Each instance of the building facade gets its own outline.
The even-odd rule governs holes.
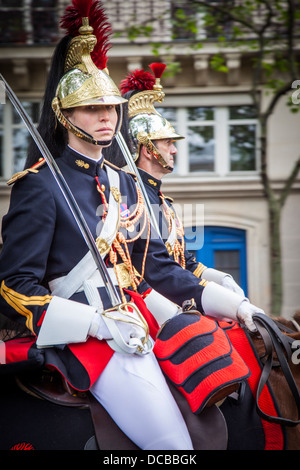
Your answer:
[[[251,51],[228,48],[223,52],[228,73],[217,72],[210,65],[210,59],[219,49],[213,39],[197,50],[190,49],[190,33],[182,31],[174,41],[171,19],[173,9],[180,3],[168,0],[140,2],[133,0],[126,2],[112,0],[102,2],[116,35],[112,38],[108,64],[109,73],[118,85],[129,71],[138,68],[146,69],[151,62],[160,61],[180,66],[176,74],[164,74],[162,81],[166,97],[160,106],[164,114],[186,138],[178,143],[174,174],[165,177],[162,188],[164,194],[173,197],[185,224],[187,245],[203,263],[231,273],[244,289],[251,301],[270,314],[270,242],[267,205],[260,177],[259,127],[250,96],[251,82]],[[38,121],[45,83],[54,47],[62,34],[58,27],[58,20],[69,0],[10,0],[0,2],[0,72],[16,93],[34,122]],[[282,315],[289,317],[300,309],[300,177],[297,178],[283,209],[281,231],[283,282],[283,297]],[[290,113],[284,96],[271,117],[268,128],[268,172],[273,187],[280,191],[300,153],[300,113]],[[23,169],[29,137],[24,125],[0,89],[0,219],[8,209],[10,190],[6,182],[14,173]],[[134,30],[130,30],[130,40],[125,30],[136,22],[145,25],[144,36],[133,36]],[[202,27],[199,15],[197,33],[199,39],[208,33]],[[159,57],[153,56],[153,44],[159,44]],[[262,98],[266,103],[272,98],[262,90]],[[150,31],[147,27],[150,18],[154,19]]]

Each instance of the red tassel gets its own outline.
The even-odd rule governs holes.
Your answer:
[[[156,79],[157,78],[161,78],[162,75],[166,67],[166,64],[160,63],[153,63],[149,65]]]
[[[97,43],[91,55],[92,60],[99,69],[103,69],[106,67],[108,58],[107,53],[111,46],[109,40],[112,33],[111,26],[107,19],[104,9],[100,0],[73,0],[71,5],[67,7],[63,16],[60,22],[61,27],[66,30],[66,33],[74,37],[79,34],[79,29],[82,25],[82,17],[89,17],[89,23],[93,28],[93,33],[97,38]]]

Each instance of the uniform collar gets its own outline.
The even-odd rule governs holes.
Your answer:
[[[162,181],[152,176],[152,175],[141,169],[138,169],[139,172],[142,180],[146,185],[152,188],[158,192],[160,189],[162,182]]]
[[[99,175],[103,166],[104,159],[102,155],[101,159],[98,161],[90,158],[80,153],[71,148],[72,147],[67,146],[64,151],[63,156],[66,160],[69,166],[81,172],[89,175],[94,177],[97,175]]]

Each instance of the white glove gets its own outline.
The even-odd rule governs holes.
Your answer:
[[[253,322],[252,318],[255,313],[260,313],[265,314],[265,312],[261,309],[252,304],[247,300],[243,300],[238,309],[237,316],[240,321],[252,332],[256,331],[256,328],[254,323]]]
[[[89,329],[88,335],[95,337],[100,340],[106,339],[104,340],[112,339],[113,335],[109,329],[106,323],[102,314],[96,313],[92,321],[91,325]],[[140,338],[145,336],[145,332],[140,326],[129,323],[122,321],[115,320],[125,342],[128,343],[130,339],[135,338]],[[110,311],[109,314],[117,318],[121,318],[126,319],[125,315],[117,311]]]
[[[226,274],[223,278],[221,284],[224,287],[234,292],[243,297],[245,297],[244,291],[243,290],[234,280],[231,275]]]
[[[102,315],[98,313],[95,313],[92,319],[88,333],[88,336],[96,337],[99,340],[108,339],[112,339],[112,335],[103,319]]]
[[[201,300],[203,309],[205,314],[217,319],[218,320],[230,320],[241,321],[248,328],[252,331],[257,330],[252,320],[253,313],[264,313],[263,310],[251,304],[248,299],[237,294],[213,282],[209,282],[205,287],[203,291]]]
[[[105,339],[112,348],[119,352],[133,353],[137,353],[142,350],[145,353],[149,352],[153,345],[151,340],[151,346],[147,345],[143,345],[142,341],[145,337],[145,331],[143,327],[131,322],[136,320],[135,318],[124,313],[120,310],[110,310],[108,313],[109,317],[107,317],[105,312],[104,315],[97,313],[94,316],[89,329],[88,335],[101,340]]]

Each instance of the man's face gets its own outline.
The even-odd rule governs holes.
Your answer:
[[[173,169],[174,167],[174,157],[177,153],[177,149],[172,139],[160,139],[162,140],[157,140],[153,142],[156,147],[169,167]]]

